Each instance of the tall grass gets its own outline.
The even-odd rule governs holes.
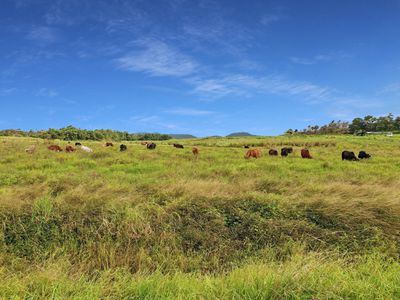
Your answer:
[[[128,152],[120,153],[117,148],[105,148],[101,142],[88,142],[94,153],[55,153],[48,151],[43,141],[23,138],[0,138],[0,298],[52,298],[209,299],[324,298],[395,299],[399,297],[400,190],[398,137],[305,136],[299,137],[208,139],[184,140],[185,149],[174,149],[169,141],[159,143],[156,150],[150,151],[138,143],[127,142]],[[341,150],[365,150],[373,155],[371,160],[356,162],[341,162]],[[269,149],[287,145],[295,147],[295,154],[287,158],[265,156]],[[243,159],[245,144],[254,145],[263,151],[263,158],[248,160]],[[300,159],[299,149],[309,147],[314,160]],[[31,144],[37,144],[37,150],[32,156],[23,150]],[[191,153],[191,145],[201,148],[197,159]],[[66,141],[53,142],[65,146]]]

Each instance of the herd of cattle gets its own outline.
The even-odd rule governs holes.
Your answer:
[[[364,151],[360,151],[357,158],[354,152],[350,151],[342,151],[342,160],[354,161],[358,161],[360,159],[367,159],[372,156]],[[92,152],[94,151],[90,148],[81,144],[80,142],[75,142],[75,149],[72,145],[67,145],[65,150],[68,153],[77,151],[77,147],[86,152]],[[251,158],[257,158],[261,157],[261,150],[257,149],[249,149],[244,156],[246,159]],[[294,152],[292,147],[285,147],[281,149],[280,154],[283,158]],[[309,149],[302,149],[300,153],[302,158],[307,159],[312,159]],[[146,148],[150,150],[154,150],[157,145],[152,142],[142,142],[139,144],[146,146]],[[59,145],[51,145],[46,148],[52,151],[58,152],[62,152],[63,150]],[[24,150],[28,153],[33,154],[36,149],[36,145],[32,145]],[[269,149],[269,156],[278,156],[279,154],[278,150],[274,149]],[[120,152],[125,152],[129,148],[124,144],[119,145]],[[199,150],[197,147],[193,147],[192,150],[193,155],[197,156],[199,154]],[[180,149],[184,149],[183,145],[174,143],[173,147]],[[114,147],[114,144],[110,142],[105,143],[105,147]],[[250,148],[250,145],[245,145],[244,148]]]
[[[358,157],[358,159],[353,151],[343,151],[342,154],[342,160],[354,161],[358,161],[360,159],[367,159],[371,157],[372,156],[364,151],[360,151]],[[251,149],[246,152],[245,157],[247,159],[253,157],[253,158],[257,158],[261,157],[261,151],[258,149]],[[291,147],[286,147],[282,148],[280,153],[282,157],[286,157],[290,155],[289,154],[293,153],[293,148]],[[312,157],[309,150],[307,149],[302,149],[300,153],[302,158],[307,159],[312,159]],[[270,156],[278,156],[279,154],[277,150],[275,149],[270,149],[269,152],[268,152]],[[250,148],[246,144],[245,148]]]
[[[72,145],[67,145],[65,149],[65,152],[69,153],[77,151],[78,147],[85,152],[92,152],[94,151],[90,148],[81,144],[80,142],[76,142],[75,145],[75,149]],[[151,142],[141,142],[141,145],[145,145],[147,149],[151,150],[155,149],[157,145],[155,143]],[[58,145],[51,145],[47,147],[48,150],[57,152],[61,152],[64,150]],[[26,153],[33,154],[36,150],[36,145],[32,145],[25,149]],[[127,145],[123,144],[119,145],[120,152],[124,152],[128,149]],[[193,155],[197,156],[199,154],[199,150],[197,147],[193,147],[192,150]],[[185,147],[183,145],[179,144],[173,144],[174,147],[177,148],[183,149]],[[114,147],[114,144],[110,142],[106,142],[108,143],[105,143],[105,147]]]

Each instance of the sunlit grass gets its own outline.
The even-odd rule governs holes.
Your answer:
[[[400,137],[307,136],[183,140],[185,149],[172,148],[173,141],[158,142],[156,150],[148,150],[137,142],[126,142],[129,151],[120,154],[118,147],[105,148],[101,142],[85,142],[95,152],[59,153],[50,152],[43,141],[24,138],[0,138],[0,298],[24,297],[47,299],[69,297],[82,299],[105,298],[160,299],[210,299],[323,298],[395,299],[399,297],[400,270],[399,262],[400,224]],[[365,150],[373,156],[371,160],[357,162],[341,162],[342,150]],[[288,158],[268,157],[268,149],[292,145],[296,152]],[[260,159],[244,159],[244,144],[254,145],[264,153]],[[314,160],[300,159],[300,150],[303,146],[309,148]],[[34,143],[38,149],[32,156],[23,150]],[[190,151],[192,146],[200,147],[199,157],[195,158]],[[52,141],[66,148],[67,141]]]

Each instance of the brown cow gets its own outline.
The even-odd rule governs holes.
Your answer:
[[[312,155],[311,157],[310,153],[308,149],[302,149],[301,152],[301,157],[304,158],[308,159],[312,159]]]
[[[199,153],[199,149],[197,147],[193,147],[192,150],[193,155],[197,156]]]
[[[76,148],[71,147],[73,146],[68,145],[67,147],[66,145],[66,152],[68,153],[76,151]]]
[[[50,145],[52,146],[48,146],[48,149],[52,151],[61,152],[63,151],[61,147],[57,145]]]
[[[278,151],[274,149],[270,149],[272,150],[269,150],[269,155],[272,156],[278,156]]]
[[[246,160],[247,159],[251,157],[257,158],[261,157],[261,151],[258,149],[252,149],[248,150],[245,156]]]
[[[113,147],[114,146],[113,143],[110,142],[106,142],[105,147]]]
[[[142,142],[139,144],[143,145],[147,145],[149,143],[147,142]]]

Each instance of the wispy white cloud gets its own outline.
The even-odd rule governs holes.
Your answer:
[[[208,97],[215,98],[222,98],[228,96],[228,95],[243,96],[247,93],[246,90],[241,87],[239,82],[233,81],[228,78],[209,78],[207,79],[198,77],[188,78],[187,82],[194,87],[192,93],[197,94]]]
[[[309,65],[313,65],[319,63],[333,61],[335,61],[343,59],[347,59],[353,57],[352,55],[341,51],[336,51],[338,52],[333,52],[326,54],[318,54],[308,58],[294,56],[289,58],[291,62],[295,63],[296,64]]]
[[[138,116],[133,116],[129,118],[128,123],[135,124],[141,124],[146,126],[146,128],[151,128],[151,130],[158,129],[163,129],[174,130],[180,128],[175,124],[163,121],[161,117],[156,115],[147,115],[149,116],[143,115],[136,115]]]
[[[25,8],[29,6],[34,3],[34,0],[15,0],[15,2],[14,2],[16,7],[19,8]]]
[[[35,94],[35,96],[40,97],[44,97],[53,98],[59,95],[59,94],[56,90],[48,88],[40,88]]]
[[[27,38],[34,41],[44,43],[50,43],[55,42],[58,38],[58,36],[56,32],[53,28],[45,26],[36,26],[31,29],[27,35]]]
[[[138,49],[122,57],[115,60],[119,68],[129,71],[143,72],[153,76],[185,76],[194,72],[198,64],[193,59],[179,51],[179,50],[159,40],[151,39],[142,39],[134,42],[133,45]]]
[[[4,89],[0,89],[0,96],[8,96],[16,92],[17,90],[17,88],[6,88]]]
[[[290,59],[293,63],[305,65],[311,65],[316,64],[319,62],[329,61],[333,59],[332,56],[323,54],[319,54],[321,55],[317,55],[311,58],[304,58],[294,57],[290,57]]]
[[[381,93],[389,93],[400,94],[400,82],[394,82],[384,87],[381,91]]]
[[[262,25],[266,26],[279,21],[282,19],[282,16],[281,16],[277,14],[266,14],[262,16],[260,22]]]
[[[184,116],[201,116],[213,114],[215,113],[212,111],[206,110],[202,110],[190,108],[176,108],[174,109],[166,110],[165,113],[170,114]]]
[[[225,55],[233,56],[237,59],[245,59],[249,60],[246,54],[246,50],[252,46],[254,37],[253,33],[249,28],[238,22],[235,22],[228,18],[224,18],[223,14],[210,14],[209,12],[199,18],[200,17],[188,17],[184,18],[182,29],[182,34],[176,39],[185,45],[189,45],[193,52],[200,52],[212,56],[224,54]]]
[[[296,96],[301,96],[310,101],[325,101],[333,92],[332,88],[322,87],[312,83],[291,81],[280,77],[274,76],[259,77],[246,75],[236,74],[238,75],[230,75],[217,79],[207,79],[193,78],[188,80],[188,83],[194,85],[193,93],[204,94],[210,97],[219,98],[230,96],[249,96],[257,94],[274,94]]]
[[[88,21],[95,22],[103,27],[107,33],[136,32],[142,28],[150,25],[151,21],[148,15],[139,6],[137,1],[117,0],[113,1],[107,0],[96,0],[95,5],[92,0],[70,0],[66,1],[60,0],[54,0],[48,8],[45,14],[45,20],[48,25],[78,26]]]
[[[143,116],[139,115],[141,116],[133,116],[129,119],[132,121],[144,123],[152,122],[157,121],[159,121],[160,118],[159,117],[155,115],[147,116]]]

